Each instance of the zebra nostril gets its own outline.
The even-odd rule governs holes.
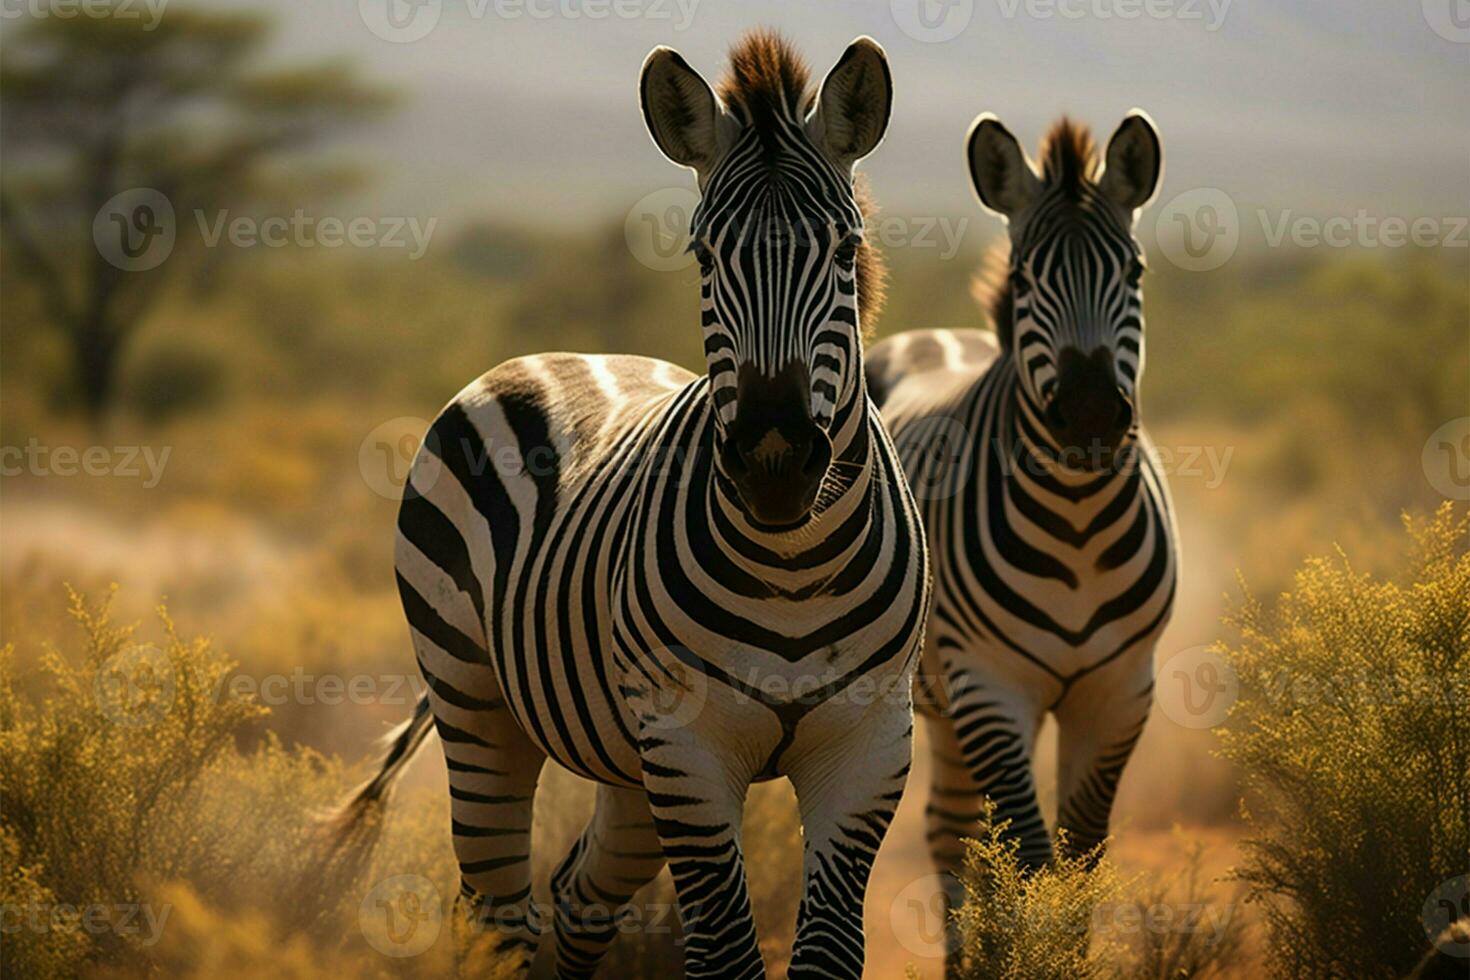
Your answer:
[[[1044,411],[1045,420],[1050,427],[1056,431],[1064,430],[1067,426],[1066,418],[1061,408],[1059,399],[1053,398]]]
[[[802,465],[802,475],[814,480],[824,476],[831,462],[832,456],[832,449],[830,440],[824,432],[818,430],[813,437],[805,460]]]
[[[1118,431],[1124,431],[1131,427],[1134,416],[1133,406],[1127,397],[1120,391],[1118,395],[1118,408],[1115,426]]]
[[[721,448],[721,458],[727,475],[733,478],[742,478],[750,473],[744,454],[740,451],[735,438],[727,438]]]

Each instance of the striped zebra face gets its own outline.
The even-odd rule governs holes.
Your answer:
[[[805,91],[805,79],[760,77],[761,66],[736,64],[721,101],[675,52],[657,48],[644,67],[643,109],[656,144],[675,162],[695,168],[703,196],[692,217],[691,246],[701,269],[701,314],[716,433],[718,467],[755,523],[783,527],[803,522],[811,512],[833,457],[830,429],[839,410],[861,391],[858,270],[864,220],[853,186],[853,166],[881,141],[892,100],[886,57],[876,43],[861,37],[848,48],[814,97]]]
[[[1151,199],[1161,174],[1162,156],[1157,133],[1145,114],[1136,110],[1125,119],[1108,144],[1105,168],[1099,176],[1090,135],[1065,121],[1056,128],[1044,151],[1042,172],[1038,174],[1013,136],[994,117],[982,116],[971,130],[969,154],[973,180],[984,205],[1008,218],[1010,237],[1011,352],[1017,366],[1025,409],[1036,431],[1086,469],[1105,464],[1136,429],[1138,386],[1144,363],[1142,296],[1143,254],[1133,232],[1137,211]]]

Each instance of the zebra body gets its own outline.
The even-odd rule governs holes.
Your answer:
[[[806,93],[805,71],[780,39],[756,34],[735,50],[722,104],[676,53],[658,48],[643,68],[644,111],[660,149],[696,170],[705,196],[694,217],[709,372],[701,377],[651,358],[546,354],[504,363],[464,389],[433,422],[405,486],[394,561],[429,704],[404,731],[369,794],[381,793],[432,717],[447,759],[463,907],[529,952],[543,928],[531,899],[530,826],[537,778],[547,757],[600,784],[594,818],[552,876],[558,976],[590,976],[636,891],[669,862],[678,891],[688,976],[763,976],[740,849],[741,809],[750,783],[785,776],[795,788],[804,832],[803,888],[790,976],[861,976],[863,961],[862,901],[872,863],[901,795],[910,762],[912,683],[928,609],[928,562],[918,512],[862,374],[858,308],[863,286],[861,211],[853,196],[850,167],[880,139],[891,95],[881,48],[864,38],[852,44],[815,98]]]
[[[1176,531],[1166,483],[1136,414],[1136,386],[1143,362],[1140,257],[1131,235],[1132,213],[1151,195],[1159,167],[1134,116],[1109,146],[1108,173],[1097,179],[1090,138],[1064,121],[1049,137],[1044,175],[1037,175],[1004,128],[982,119],[971,139],[972,166],[983,202],[1010,217],[1011,242],[1002,281],[989,289],[996,332],[918,329],[876,344],[866,364],[871,382],[921,507],[934,567],[934,605],[915,697],[931,735],[934,771],[926,826],[932,854],[954,902],[962,837],[975,836],[985,796],[1019,842],[1021,860],[1032,867],[1051,859],[1051,839],[1037,802],[1032,766],[1037,730],[1048,712],[1059,724],[1058,821],[1070,848],[1085,853],[1105,838],[1116,785],[1151,707],[1154,646],[1170,616],[1177,572]],[[1132,175],[1131,195],[1116,185]]]

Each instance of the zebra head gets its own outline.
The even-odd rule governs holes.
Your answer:
[[[1142,250],[1133,233],[1137,212],[1153,197],[1162,171],[1162,150],[1155,127],[1143,111],[1133,109],[1110,138],[1102,171],[1090,133],[1063,117],[1042,143],[1042,170],[1038,173],[1013,135],[995,117],[984,113],[971,127],[967,148],[972,178],[982,204],[1008,220],[1010,245],[1006,285],[996,294],[1007,299],[994,309],[1003,349],[1014,357],[1027,427],[1067,460],[1081,460],[1083,469],[1105,462],[1137,431],[1137,391],[1144,363],[1141,278],[1144,268]]]
[[[640,78],[643,113],[654,142],[669,159],[696,172],[702,197],[691,218],[691,248],[701,268],[701,306],[710,393],[715,417],[716,466],[749,518],[759,525],[781,527],[802,523],[812,512],[833,457],[833,443],[850,437],[843,422],[865,415],[842,411],[863,396],[858,307],[876,262],[864,242],[862,197],[854,186],[854,165],[879,145],[888,121],[893,91],[885,54],[879,44],[865,37],[854,40],[814,93],[805,66],[780,37],[757,31],[731,52],[731,71],[717,94],[676,52],[660,46],[649,55]]]

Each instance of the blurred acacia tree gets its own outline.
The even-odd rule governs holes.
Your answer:
[[[184,11],[170,7],[154,21],[124,15],[120,4],[108,4],[106,16],[41,17],[12,32],[0,66],[0,135],[5,147],[5,178],[0,184],[0,235],[13,266],[35,290],[40,319],[61,332],[67,349],[72,396],[94,427],[106,419],[116,394],[120,361],[132,337],[165,288],[191,269],[197,284],[224,251],[215,249],[206,262],[188,260],[204,237],[180,232],[162,264],[132,269],[105,256],[93,237],[108,230],[105,212],[119,194],[147,188],[163,196],[181,223],[190,215],[258,204],[287,182],[308,179],[303,150],[387,107],[386,93],[361,84],[345,65],[327,64],[257,72],[253,64],[267,33],[268,22],[254,15]],[[159,216],[136,208],[122,219],[153,227]],[[322,173],[331,184],[340,186],[340,174]]]

